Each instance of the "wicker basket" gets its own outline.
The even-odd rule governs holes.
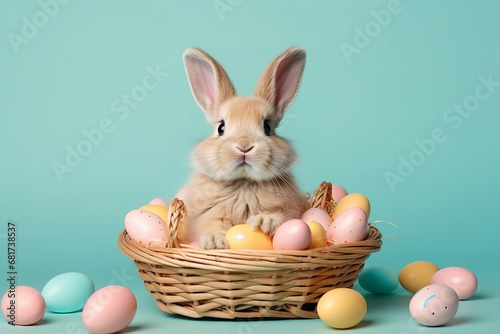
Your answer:
[[[166,247],[154,247],[146,248],[131,240],[125,230],[119,235],[118,244],[122,253],[133,260],[146,287],[157,301],[157,305],[163,312],[195,318],[207,317],[233,319],[238,318],[317,318],[316,305],[320,297],[329,290],[340,287],[352,287],[370,254],[379,251],[382,243],[380,231],[372,225],[367,240],[301,251],[223,250],[205,250],[190,248],[179,248],[181,227],[185,218],[186,210],[182,201],[175,199],[170,204],[168,223],[173,233]],[[336,205],[331,198],[331,184],[323,182],[313,194],[310,206],[322,208],[331,213]]]

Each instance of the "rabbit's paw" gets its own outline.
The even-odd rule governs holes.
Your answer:
[[[246,224],[252,226],[254,230],[259,229],[266,234],[270,236],[273,235],[277,228],[284,222],[284,218],[282,214],[272,213],[266,214],[259,214],[251,217],[247,220]]]
[[[203,235],[200,239],[200,247],[203,249],[224,249],[228,248],[228,244],[223,231],[218,231],[216,232],[209,233],[205,235]]]

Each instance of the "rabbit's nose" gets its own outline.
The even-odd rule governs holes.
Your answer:
[[[248,148],[244,149],[237,146],[237,148],[240,152],[245,153],[249,152],[250,151],[255,147],[253,146],[252,146]]]

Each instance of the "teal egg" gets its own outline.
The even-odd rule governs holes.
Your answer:
[[[52,312],[59,313],[65,313],[76,312],[82,310],[86,302],[95,290],[94,284],[90,278],[82,273],[74,272],[67,272],[54,277],[46,283],[42,291],[42,295],[45,300],[47,309]]]
[[[359,276],[358,281],[361,287],[365,290],[374,294],[389,294],[393,292],[399,285],[398,278],[398,274],[394,271],[389,268],[385,267],[378,266],[374,267],[365,268]]]

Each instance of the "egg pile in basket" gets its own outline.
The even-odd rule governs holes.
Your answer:
[[[352,287],[370,254],[379,251],[382,243],[380,230],[370,224],[367,239],[306,250],[254,250],[220,249],[210,250],[180,247],[180,237],[186,213],[186,208],[181,200],[175,199],[170,203],[167,220],[170,237],[163,246],[144,247],[130,238],[125,230],[119,235],[118,244],[121,252],[134,261],[146,288],[157,301],[157,305],[163,312],[195,318],[206,317],[231,319],[236,318],[317,318],[316,306],[321,296],[332,289],[342,287]],[[320,208],[331,214],[335,211],[335,203],[332,198],[332,185],[324,181],[315,191],[310,202],[310,208]]]

